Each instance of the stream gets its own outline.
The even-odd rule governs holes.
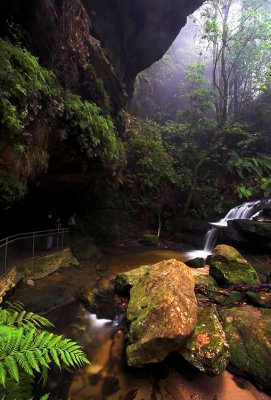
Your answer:
[[[68,304],[43,314],[55,324],[56,331],[78,341],[84,348],[92,364],[74,372],[63,369],[60,373],[57,368],[53,368],[47,389],[51,392],[53,400],[66,400],[69,395],[71,400],[254,400],[271,400],[269,396],[260,392],[249,382],[242,378],[236,377],[226,371],[221,375],[213,378],[205,376],[192,370],[179,356],[171,356],[161,363],[147,368],[137,369],[127,367],[124,354],[125,340],[123,313],[122,309],[125,301],[117,296],[112,297],[113,289],[113,280],[118,272],[125,271],[144,264],[150,264],[166,259],[174,258],[183,261],[189,258],[187,253],[162,249],[151,249],[141,246],[136,247],[107,249],[96,265],[85,261],[81,267],[73,267],[59,271],[45,278],[36,281],[35,285],[23,284],[19,286],[8,301],[21,300],[27,309],[36,310],[46,310],[50,306],[61,303],[65,304],[65,299],[73,298]],[[73,299],[79,291],[91,288],[98,288],[109,293],[109,298],[104,298],[107,307],[99,309],[99,318],[93,313],[88,311],[80,301]]]

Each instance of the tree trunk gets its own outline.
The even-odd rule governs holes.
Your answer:
[[[160,238],[161,231],[162,227],[161,214],[160,212],[157,213],[158,219],[158,224],[157,237]]]

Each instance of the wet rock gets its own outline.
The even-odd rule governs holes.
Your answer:
[[[185,262],[186,265],[193,268],[200,268],[204,267],[204,259],[199,257],[192,259]]]
[[[119,380],[115,377],[106,377],[104,380],[102,387],[102,394],[105,396],[109,396],[114,393],[118,391],[120,388],[119,384]]]
[[[35,286],[35,281],[31,279],[28,279],[26,282],[27,285],[31,286]]]
[[[93,259],[99,255],[99,250],[95,244],[93,238],[84,236],[80,234],[76,233],[72,233],[70,236],[70,246],[77,259],[81,261],[88,261]]]
[[[232,304],[239,302],[243,300],[243,294],[240,292],[234,291],[228,292],[224,289],[220,288],[214,278],[210,276],[202,275],[200,275],[196,277],[196,283],[197,285],[201,285],[202,287],[201,295],[202,295],[202,291],[204,291],[205,296],[216,303],[223,305],[227,305]],[[207,290],[210,289],[214,291],[214,292]],[[223,293],[224,292],[226,294],[220,294],[219,292]],[[197,293],[197,298],[199,298],[199,296]],[[219,293],[215,293],[216,290]]]
[[[186,342],[184,347],[180,350],[180,354],[191,364],[195,366],[200,371],[208,375],[213,376],[221,374],[226,368],[230,358],[229,346],[226,340],[225,334],[214,307],[198,307],[198,318],[195,330],[190,338]]]
[[[218,245],[215,249],[212,257],[210,263],[210,275],[214,277],[219,283],[228,285],[240,283],[241,284],[256,285],[260,283],[260,281],[256,271],[242,256],[236,249],[230,246],[224,245]]]
[[[111,319],[113,320],[116,314],[115,303],[115,296],[113,287],[107,287],[103,288],[95,288],[83,291],[77,295],[77,298],[84,306],[90,313],[96,314],[98,319],[99,318]]]
[[[155,363],[161,361],[170,353],[180,348],[184,341],[191,333],[195,327],[197,318],[197,308],[194,287],[195,281],[190,269],[186,265],[181,262],[172,259],[162,261],[154,265],[141,267],[140,272],[133,271],[132,276],[140,276],[130,290],[130,301],[127,310],[127,319],[130,325],[128,334],[129,344],[127,348],[127,359],[129,365],[138,367],[150,363]]]
[[[229,221],[229,226],[232,230],[236,230],[240,234],[243,241],[256,243],[267,248],[271,249],[271,226],[270,222],[262,222],[251,220],[242,220],[238,219],[240,220],[235,220]]]
[[[246,296],[249,302],[253,303],[255,305],[262,307],[271,308],[271,293],[265,292],[256,292],[248,291],[246,294]]]
[[[220,311],[220,314],[223,320],[224,328],[230,348],[231,359],[230,366],[233,371],[243,376],[249,377],[256,383],[258,387],[271,393],[271,366],[270,362],[271,356],[271,333],[270,329],[271,319],[271,309],[257,308],[247,305],[242,307],[238,307]]]
[[[155,235],[147,233],[146,233],[142,235],[142,236],[139,240],[139,242],[145,245],[150,246],[158,246],[159,242],[159,237]]]
[[[137,284],[148,271],[150,267],[149,265],[145,265],[127,272],[122,273],[117,275],[115,282],[115,290],[118,294],[123,295],[129,295],[130,290],[132,286]]]

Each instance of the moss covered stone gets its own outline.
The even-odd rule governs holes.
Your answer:
[[[271,392],[271,332],[270,328],[271,324],[271,309],[257,308],[247,305],[242,307],[238,307],[220,311],[220,314],[223,319],[227,340],[230,346],[231,361],[230,364],[234,372],[250,378],[261,388]]]
[[[156,235],[151,234],[147,233],[144,233],[139,240],[140,243],[150,246],[157,246],[159,242],[159,237]]]
[[[260,283],[260,281],[256,271],[242,256],[237,250],[230,246],[224,245],[218,245],[215,249],[210,261],[210,275],[214,277],[219,283],[228,285],[237,284],[241,284],[256,285]]]
[[[130,291],[131,287],[137,284],[148,271],[151,267],[150,265],[145,265],[138,268],[122,273],[117,275],[115,282],[115,289],[117,293],[121,295],[128,296]]]
[[[262,307],[271,308],[271,293],[269,292],[256,292],[248,291],[247,293],[246,291],[246,296],[249,302]]]
[[[225,369],[230,359],[229,346],[226,340],[225,335],[216,311],[214,307],[198,307],[198,318],[196,327],[192,335],[188,340],[185,345],[180,351],[180,354],[190,363],[202,372],[208,375],[214,376],[222,373]]]
[[[205,263],[204,264],[204,259],[199,257],[196,258],[192,259],[191,259],[185,262],[187,266],[194,268],[200,268],[204,267]]]
[[[202,285],[203,287],[203,291],[205,287],[205,297],[207,297],[217,303],[223,305],[227,305],[242,301],[243,299],[243,294],[240,292],[235,291],[231,291],[230,293],[226,290],[222,288],[219,287],[216,281],[213,277],[206,275],[198,275],[200,276],[196,276],[196,284],[198,285]],[[208,289],[215,290],[219,292],[223,292],[226,294],[225,295],[208,291]],[[197,297],[198,299],[198,294]]]
[[[130,301],[127,310],[127,318],[129,325],[127,355],[128,365],[138,367],[150,363],[155,363],[161,361],[171,352],[178,350],[185,340],[192,332],[196,325],[197,313],[197,308],[194,290],[195,281],[190,269],[186,265],[181,262],[172,259],[163,261],[148,267],[144,266],[138,270],[134,270],[133,275],[135,279],[130,292]]]

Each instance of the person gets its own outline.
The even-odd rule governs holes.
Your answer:
[[[69,218],[68,223],[68,227],[72,229],[74,229],[76,225],[76,215],[74,214]]]
[[[48,234],[46,238],[46,248],[47,250],[51,250],[53,246],[53,235],[49,233]],[[50,230],[54,229],[54,226],[53,217],[51,213],[48,213],[47,218],[47,229]]]

